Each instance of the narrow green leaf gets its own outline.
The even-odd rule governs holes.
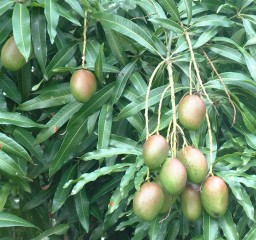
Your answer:
[[[180,21],[180,16],[176,3],[175,4],[174,0],[159,0],[160,5],[168,12],[175,21]]]
[[[111,49],[111,50],[114,55],[122,65],[125,65],[127,63],[127,59],[124,47],[122,43],[122,40],[118,33],[110,29],[106,28],[104,28],[104,30],[108,44]]]
[[[10,125],[14,125],[26,128],[36,127],[38,128],[42,128],[46,127],[42,124],[35,123],[34,121],[18,113],[14,112],[0,112],[0,122],[1,126],[3,124]]]
[[[115,83],[114,94],[112,98],[112,102],[113,104],[117,103],[117,102],[122,95],[125,88],[128,80],[134,69],[136,64],[136,61],[133,62],[129,63],[121,70],[121,71],[118,75]]]
[[[152,42],[151,36],[147,35],[149,34],[143,30],[143,29],[133,22],[127,19],[120,16],[107,13],[96,13],[92,15],[102,23],[104,27],[112,29],[131,38],[142,46],[147,48],[148,49],[152,52],[156,53],[156,48],[153,41]]]
[[[104,86],[102,85],[106,83],[105,82],[103,74],[103,67],[104,51],[104,43],[100,46],[99,51],[95,62],[95,66],[94,68],[95,70],[95,74],[97,79],[100,84],[100,86]]]
[[[115,120],[118,120],[130,117],[142,110],[145,109],[145,100],[146,96],[144,95],[143,95],[139,97],[134,101],[129,104],[123,108]],[[161,97],[161,95],[166,87],[166,85],[157,88],[150,91],[149,103],[149,107],[159,102]],[[175,92],[178,92],[185,88],[179,84],[176,84],[175,87]],[[170,91],[167,91],[164,96],[165,99],[168,96],[170,96]]]
[[[141,185],[144,181],[144,179],[147,173],[148,168],[146,165],[142,167],[137,173],[134,179],[134,183],[135,189],[138,191],[139,190]]]
[[[64,47],[59,51],[57,53],[52,59],[45,71],[45,72],[44,76],[47,80],[51,78],[54,74],[53,70],[56,68],[61,67],[68,63],[69,61],[73,56],[77,48],[77,44],[73,44],[75,45],[69,45]]]
[[[74,196],[75,200],[75,205],[77,214],[80,222],[83,227],[87,233],[89,232],[90,228],[90,203],[85,188],[84,188],[80,191]]]
[[[175,220],[173,224],[170,224],[167,235],[167,239],[170,240],[176,240],[181,226],[180,221],[176,220]]]
[[[69,21],[73,23],[78,26],[82,26],[81,25],[77,18],[75,18],[71,12],[67,9],[58,4],[58,8],[60,16],[61,16],[65,18]]]
[[[0,228],[7,227],[28,227],[37,228],[37,227],[25,220],[20,218],[15,215],[8,213],[0,212]]]
[[[12,176],[26,177],[25,176],[25,174],[20,166],[9,156],[4,152],[2,151],[0,151],[0,171],[2,171]]]
[[[61,207],[66,201],[71,191],[72,186],[66,187],[68,188],[63,188],[64,184],[71,179],[75,177],[76,171],[76,165],[69,167],[62,175],[56,191],[53,199],[52,208],[52,213],[56,212],[57,210],[61,208]]]
[[[139,72],[136,72],[131,75],[130,80],[136,90],[137,90],[138,94],[139,95],[146,94],[147,85],[145,81]]]
[[[34,48],[34,53],[42,71],[44,73],[45,69],[47,58],[47,53],[46,34],[46,20],[44,15],[41,9],[40,8],[36,8],[32,10],[31,21],[32,21],[31,26],[32,40]]]
[[[85,128],[88,117],[100,109],[105,102],[110,98],[113,88],[113,84],[110,84],[105,87],[99,91],[86,103],[83,106],[70,120],[68,125],[67,132],[60,148],[53,160],[51,165],[49,171],[50,176],[57,172],[67,160],[69,160],[70,155],[76,145],[77,146],[85,135],[85,131],[80,131]]]
[[[5,183],[0,189],[0,212],[2,212],[6,203],[8,199],[8,197],[11,192],[12,188],[9,183]]]
[[[32,162],[32,160],[31,158],[25,149],[19,144],[11,138],[6,135],[2,133],[0,133],[0,149],[8,154],[11,154],[21,158],[22,159],[26,161],[28,161]]]
[[[242,53],[243,55],[248,69],[250,73],[250,74],[255,81],[256,81],[256,61],[251,54],[250,54],[244,49],[243,48]]]
[[[46,125],[47,128],[40,131],[36,138],[35,143],[36,144],[38,144],[46,140],[51,136],[56,133],[56,131],[64,125],[77,111],[81,108],[83,104],[75,101],[69,103],[59,110],[51,119]]]
[[[0,18],[0,44],[2,44],[10,34],[12,30],[12,18],[11,18],[7,16],[3,16],[1,17]]]
[[[13,6],[14,2],[10,0],[3,0],[1,1],[0,12],[0,16],[2,15]]]
[[[65,2],[69,4],[71,8],[72,9],[76,11],[83,19],[84,17],[84,13],[83,9],[79,3],[78,1],[69,0],[65,0]]]
[[[217,220],[208,215],[204,210],[203,217],[203,230],[204,240],[216,240],[218,235],[218,224]]]
[[[5,96],[11,99],[17,103],[21,103],[22,98],[20,93],[15,83],[8,77],[4,74],[5,75],[0,75],[0,86],[6,95]]]
[[[13,15],[12,20],[13,32],[14,38],[18,48],[27,61],[28,61],[31,51],[31,43],[30,22],[30,16],[29,11],[25,4],[17,3],[16,3],[14,7]]]
[[[113,107],[112,104],[109,103],[104,105],[101,110],[98,123],[98,136],[97,149],[101,149],[108,148],[109,144],[110,136],[112,128],[113,111]]]
[[[87,153],[82,156],[81,159],[85,161],[94,160],[98,160],[102,158],[105,158],[123,154],[128,155],[141,155],[142,153],[141,151],[137,149],[115,148],[108,148],[106,149],[102,149],[96,150],[92,152]]]
[[[74,195],[78,193],[83,187],[86,184],[90,182],[94,181],[99,177],[101,176],[110,174],[114,172],[121,172],[126,171],[127,167],[128,167],[132,164],[128,163],[124,163],[120,164],[116,164],[112,166],[107,166],[96,170],[90,173],[85,173],[80,176],[79,179],[75,180],[71,180],[67,182],[64,186],[64,188],[69,186],[70,184],[78,182],[77,183],[73,188],[71,194]]]
[[[227,17],[225,16],[214,14],[210,14],[212,15],[205,15],[198,18],[196,20],[193,24],[194,27],[201,27],[208,26],[206,27],[213,26],[230,27],[232,27],[234,24],[234,22]]]
[[[36,145],[34,144],[35,140],[34,136],[28,131],[26,129],[22,128],[15,128],[12,134],[19,143],[23,146],[30,152],[32,156],[35,156],[40,162],[45,163],[45,160],[43,151],[40,145]]]
[[[221,229],[222,229],[224,234],[227,239],[232,240],[236,240],[240,239],[237,230],[236,226],[234,222],[231,214],[230,211],[227,211],[225,215],[219,219],[219,225]]]
[[[202,33],[193,46],[194,50],[195,49],[202,46],[211,40],[218,32],[218,28],[216,27],[211,27],[209,28],[205,31]],[[191,0],[186,0],[189,1]]]
[[[251,227],[250,231],[247,233],[243,239],[244,240],[254,240],[256,237],[256,224],[254,224],[253,227]]]
[[[50,40],[53,45],[54,41],[54,40],[57,34],[57,30],[56,30],[59,19],[59,14],[58,9],[57,0],[45,0],[45,8],[44,12],[48,23],[47,25],[48,33],[50,37]]]
[[[154,18],[148,20],[150,20],[150,21],[155,23],[166,29],[178,34],[183,34],[184,31],[182,27],[177,23],[172,20],[168,19]]]
[[[65,89],[57,92],[51,93],[42,94],[28,101],[21,104],[17,109],[23,111],[30,111],[39,109],[48,108],[56,106],[58,106],[66,104],[70,102],[75,99],[74,98],[73,96],[70,92],[70,89],[67,90]]]
[[[31,239],[34,240],[43,240],[48,238],[49,236],[54,235],[61,235],[65,234],[68,230],[69,229],[69,225],[67,224],[60,224],[58,225],[57,225],[52,228],[45,231],[35,238]]]
[[[186,7],[187,17],[188,25],[191,21],[192,17],[192,0],[184,0],[185,5]]]

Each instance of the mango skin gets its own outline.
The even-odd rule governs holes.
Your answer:
[[[133,201],[133,210],[136,216],[140,219],[144,221],[150,221],[154,220],[157,215],[158,215],[162,208],[164,203],[164,193],[161,187],[157,183],[153,182],[147,182],[143,184],[142,185],[140,189],[140,190],[135,193]]]
[[[217,176],[210,176],[204,183],[200,194],[203,207],[209,215],[215,218],[216,218],[220,217],[224,215],[227,209],[228,205],[228,197],[229,195],[228,188],[224,180]]]
[[[188,183],[181,195],[181,206],[184,216],[190,221],[194,222],[200,218],[202,214],[202,203],[201,203],[199,186],[192,184],[190,184]]]
[[[24,57],[18,49],[13,36],[9,38],[4,45],[1,51],[1,61],[4,67],[9,70],[12,71],[16,71],[22,68],[26,63],[26,61]]]
[[[169,194],[173,195],[177,195],[181,193],[184,189],[186,185],[187,179],[187,172],[185,166],[176,158],[172,158],[165,161],[161,168],[159,177],[162,184],[164,188]]]
[[[71,92],[75,99],[80,102],[83,103],[85,103],[89,101],[92,96],[95,92],[97,88],[97,82],[94,74],[88,70],[82,69],[75,71],[72,75],[70,82]]]
[[[149,137],[144,144],[143,149],[143,156],[145,164],[152,170],[158,169],[166,159],[168,155],[169,150],[169,146],[166,140],[163,136],[159,135],[153,135]]]
[[[190,146],[188,146],[178,151],[177,156],[180,161],[185,165],[187,172],[189,181],[196,184],[200,184],[206,177],[208,173],[208,163],[203,153],[198,149],[194,148]]]
[[[199,128],[204,119],[206,112],[206,107],[205,103],[199,96],[195,95],[188,95],[181,99],[181,100],[178,106],[178,114],[179,120],[182,126],[187,129],[191,130],[195,130]]]

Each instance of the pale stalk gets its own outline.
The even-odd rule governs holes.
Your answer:
[[[164,63],[164,61],[160,62],[154,70],[149,80],[149,83],[147,89],[145,104],[145,113],[146,129],[146,138],[147,140],[150,134],[149,133],[149,120],[148,113],[149,97],[150,91],[152,84],[154,78],[156,74],[159,69]]]
[[[236,120],[236,108],[231,98],[229,92],[228,94],[228,89],[227,89],[225,84],[222,78],[215,67],[213,63],[208,56],[204,50],[203,53],[211,66],[211,67],[219,79],[222,84],[224,88],[224,90],[226,94],[227,95],[230,102],[233,108],[234,112],[233,120],[232,125],[233,126],[235,124]]]
[[[189,69],[189,79],[190,87],[189,94],[192,95],[192,60],[190,60]]]
[[[87,36],[86,37],[87,29],[87,11],[85,10],[84,22],[84,26],[83,39],[83,44],[82,59],[82,68],[86,69],[84,68],[87,68],[85,66],[86,54],[86,50]]]
[[[171,97],[172,109],[173,115],[172,113],[173,121],[173,132],[172,130],[173,135],[172,146],[171,144],[172,152],[172,157],[174,157],[176,156],[177,142],[177,126],[176,111],[175,96],[175,92],[173,76],[172,63],[170,62],[168,62],[167,67],[169,78],[170,85],[171,91]],[[171,138],[172,140],[172,137]]]

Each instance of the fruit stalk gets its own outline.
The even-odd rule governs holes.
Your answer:
[[[209,96],[206,91],[203,85],[203,84],[200,74],[197,64],[194,54],[191,41],[189,35],[189,33],[187,32],[185,32],[185,36],[188,43],[191,57],[192,63],[193,61],[194,68],[196,72],[197,78],[201,87],[203,91],[203,92],[211,104],[213,104],[213,103],[209,97]]]
[[[168,62],[167,67],[169,77],[169,81],[171,90],[171,98],[172,108],[173,126],[173,130],[171,136],[172,142],[171,146],[172,150],[172,157],[174,157],[176,156],[177,142],[177,126],[176,111],[175,96],[175,92],[173,76],[172,63],[170,62]]]
[[[192,60],[190,60],[189,71],[189,77],[190,89],[189,94],[192,95],[192,88],[193,90],[192,85],[192,62],[193,64]]]
[[[203,53],[205,56],[207,60],[211,66],[211,67],[219,79],[222,84],[224,88],[224,90],[226,94],[227,95],[230,102],[233,108],[234,112],[233,120],[232,125],[233,126],[235,124],[236,120],[236,108],[230,96],[230,94],[229,94],[225,84],[222,78],[216,69],[213,63],[208,56],[204,50]]]
[[[82,68],[86,69],[85,65],[86,53],[86,45],[87,39],[86,35],[87,29],[87,11],[85,10],[84,22],[84,26],[83,39],[83,45],[82,60]]]

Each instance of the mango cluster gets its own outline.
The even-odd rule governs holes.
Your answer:
[[[177,156],[172,158],[168,158],[169,150],[169,145],[164,137],[158,134],[150,136],[144,144],[143,151],[143,158],[150,171],[155,171],[157,176],[154,182],[149,182],[143,183],[139,191],[134,194],[133,207],[134,212],[141,220],[148,221],[152,221],[157,215],[167,213],[179,196],[180,198],[180,203],[183,214],[188,220],[193,222],[200,218],[203,208],[211,216],[215,218],[223,216],[227,210],[228,202],[228,189],[226,184],[220,177],[214,176],[208,176],[208,163],[203,153],[198,149],[191,146],[187,146],[177,152]],[[199,96],[193,95],[188,95],[183,98],[180,103],[178,108],[179,120],[182,126],[189,129],[194,130],[199,128],[205,116],[206,108],[204,101]]]

